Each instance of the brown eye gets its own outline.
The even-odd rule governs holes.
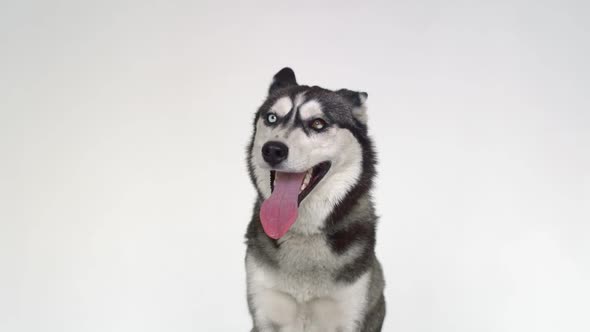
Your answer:
[[[325,121],[321,119],[317,118],[319,119],[315,119],[310,122],[310,127],[315,130],[318,131],[319,131],[323,130],[326,126],[327,125]]]

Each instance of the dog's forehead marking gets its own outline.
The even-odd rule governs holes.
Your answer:
[[[299,107],[300,117],[305,120],[316,117],[323,114],[321,104],[316,100],[309,100]]]
[[[279,130],[283,133],[283,136],[286,140],[294,130],[297,129],[296,123],[299,116],[299,106],[305,102],[305,91],[296,95],[293,101],[293,106],[291,110],[285,116],[282,125]]]
[[[296,97],[294,98],[295,104],[294,102],[295,106],[294,109],[297,109],[305,100],[305,92],[303,92],[296,95]]]
[[[291,100],[292,99],[287,96],[278,99],[270,108],[271,111],[275,113],[279,116],[282,117],[286,115],[293,108],[293,104]]]

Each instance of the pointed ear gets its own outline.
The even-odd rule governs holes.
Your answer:
[[[366,92],[361,92],[353,91],[346,89],[341,89],[335,92],[343,97],[353,105],[353,116],[362,123],[366,125],[368,120],[366,102],[368,95]]]
[[[295,75],[294,71],[289,67],[285,67],[278,72],[274,75],[273,80],[269,88],[269,94],[271,94],[276,90],[290,86],[294,86],[298,85]]]

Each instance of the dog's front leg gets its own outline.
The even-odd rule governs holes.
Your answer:
[[[311,314],[313,324],[317,331],[359,332],[367,309],[367,294],[370,278],[370,272],[367,272],[353,283],[337,287],[335,291],[327,297],[317,298],[308,303],[308,307]]]
[[[260,332],[293,332],[302,330],[302,326],[298,326],[302,323],[298,320],[298,305],[294,298],[285,293],[271,289],[264,289],[250,295],[252,299],[253,310],[256,327]]]

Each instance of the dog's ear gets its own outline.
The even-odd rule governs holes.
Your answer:
[[[273,80],[269,88],[269,94],[271,94],[275,91],[279,89],[291,86],[295,86],[298,85],[295,75],[294,71],[289,67],[285,67],[278,72],[274,75]]]
[[[361,92],[353,91],[346,89],[341,89],[335,92],[350,102],[353,106],[353,116],[359,121],[363,124],[367,125],[367,118],[368,120],[366,102],[368,95],[366,92]]]

